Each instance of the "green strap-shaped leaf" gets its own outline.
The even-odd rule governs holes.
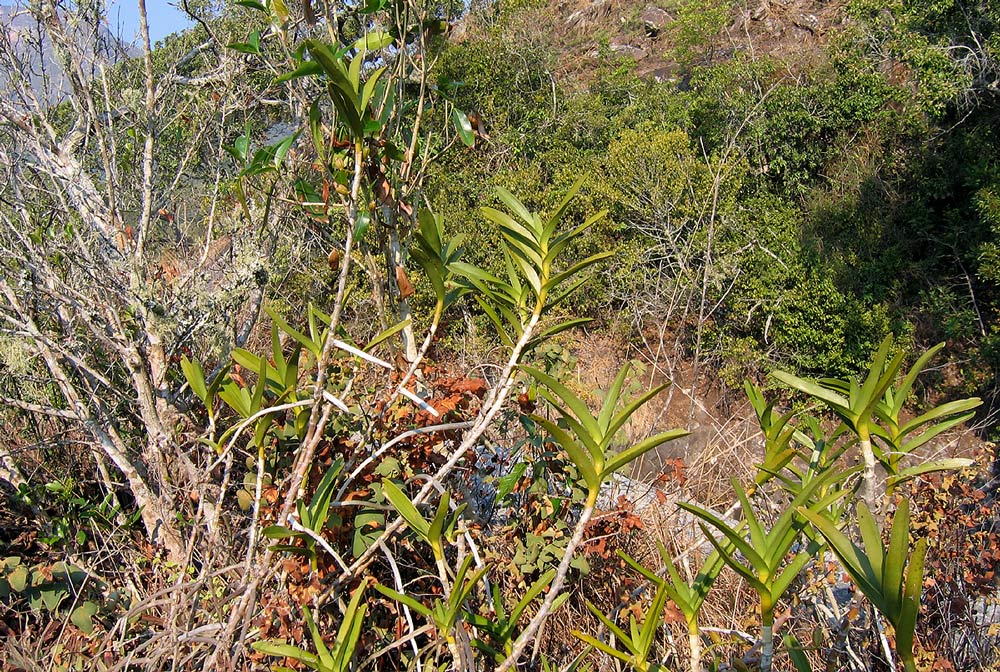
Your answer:
[[[788,589],[793,581],[800,575],[806,564],[810,561],[812,556],[806,552],[800,552],[792,559],[772,581],[771,586],[771,596],[773,601],[780,599]]]
[[[250,393],[245,389],[240,387],[234,382],[229,382],[223,386],[219,393],[219,397],[243,418],[249,418],[252,414]]]
[[[419,232],[422,239],[426,241],[430,250],[435,256],[439,256],[442,248],[442,218],[426,208],[421,208],[418,214]]]
[[[313,644],[317,651],[317,656],[321,670],[322,669],[334,670],[334,661],[333,656],[327,647],[308,607],[302,607],[305,622],[310,633]]]
[[[511,308],[500,303],[496,307],[497,311],[504,320],[506,325],[510,329],[512,336],[512,340],[519,340],[523,334],[523,322],[519,315],[514,312]]]
[[[709,523],[725,536],[754,567],[764,566],[765,562],[760,553],[744,540],[742,533],[735,530],[715,514],[705,509],[687,502],[677,502],[679,507],[693,514],[699,518]],[[714,546],[718,543],[713,535],[704,527],[705,535]],[[720,553],[729,564],[729,557],[722,547],[716,546]],[[756,576],[751,574],[752,580],[758,582]]]
[[[532,367],[522,366],[523,370],[556,394],[586,430],[593,441],[599,444],[603,438],[597,421],[591,414],[586,404],[572,392],[553,377]]]
[[[509,617],[510,629],[513,630],[525,609],[548,587],[556,573],[556,569],[552,569],[542,574],[532,585],[513,609]],[[498,613],[503,613],[499,610]]]
[[[661,615],[668,597],[664,584],[660,584],[650,607],[647,611],[636,643],[637,653],[644,658],[648,658],[654,643],[655,634],[661,619]]]
[[[784,636],[783,641],[796,672],[812,672],[812,666],[800,643],[791,633]]]
[[[520,218],[529,227],[534,228],[534,218],[526,206],[509,191],[501,187],[496,187],[495,192],[502,202]],[[496,210],[490,209],[496,212]]]
[[[899,446],[899,451],[906,454],[910,454],[919,447],[924,445],[938,436],[956,426],[964,423],[973,418],[975,414],[974,411],[966,414],[951,418],[934,425],[929,429]]]
[[[973,460],[964,458],[944,458],[946,459],[933,460],[901,470],[898,474],[891,476],[887,479],[887,483],[891,486],[895,486],[902,482],[924,474],[939,471],[957,470],[971,466],[974,462]]]
[[[316,655],[292,645],[286,643],[282,641],[260,641],[252,643],[252,648],[256,651],[269,655],[292,659],[300,662],[313,669],[319,669],[319,659]]]
[[[310,517],[310,527],[315,533],[320,533],[327,519],[330,506],[335,490],[336,479],[345,464],[341,458],[337,458],[326,470],[317,488],[308,508]]]
[[[919,358],[910,369],[898,388],[893,393],[893,401],[891,409],[893,416],[898,418],[899,414],[909,395],[916,378],[923,370],[932,358],[946,345],[943,341],[930,348]]]
[[[630,654],[621,652],[605,643],[589,635],[573,629],[572,634],[576,637],[590,646],[598,650],[622,661],[626,663],[630,663],[632,659]]]
[[[930,422],[967,411],[976,408],[982,404],[982,400],[977,397],[954,401],[939,406],[911,420],[900,427],[900,434],[907,435]],[[966,414],[963,419],[971,418],[972,414]]]
[[[412,597],[408,595],[401,593],[381,584],[376,584],[375,589],[390,598],[405,605],[426,618],[433,618],[433,610]]]
[[[857,546],[827,518],[800,506],[797,511],[811,522],[829,543],[831,549],[840,560],[845,569],[865,595],[881,611],[886,612],[886,606],[881,589],[881,581],[875,573],[870,560],[865,551]]]
[[[535,296],[540,296],[542,286],[541,279],[531,261],[525,257],[520,248],[509,244],[507,258],[513,260],[527,281]],[[511,280],[513,285],[518,285],[517,277],[512,275]]]
[[[631,637],[624,632],[619,626],[610,619],[599,609],[588,600],[586,602],[588,610],[601,621],[601,623],[611,631],[615,636],[620,641],[631,651],[634,649]]]
[[[573,462],[588,488],[592,497],[599,492],[601,482],[600,477],[593,463],[591,454],[577,443],[567,432],[548,419],[533,415],[531,419],[542,425],[565,451]]]
[[[269,306],[265,306],[264,309],[277,327],[301,344],[317,358],[321,355],[321,345],[301,332],[291,327],[274,309]]]
[[[263,409],[263,397],[267,382],[267,376],[269,367],[267,361],[261,358],[260,367],[257,371],[257,381],[254,388],[254,392],[251,399],[250,407],[251,415],[255,414]]]
[[[750,542],[761,554],[764,566],[769,569],[773,566],[772,557],[775,551],[768,542],[772,541],[765,533],[761,524],[753,510],[745,491],[734,477],[731,484],[741,505],[744,520],[750,535]]]
[[[304,536],[301,533],[286,527],[277,525],[271,525],[262,529],[261,533],[265,538],[274,539],[296,538]]]
[[[608,214],[606,210],[598,213],[586,219],[584,223],[574,229],[556,236],[550,245],[544,261],[549,264],[553,263],[554,261],[569,242],[580,235],[594,224],[602,219]],[[554,229],[557,221],[553,220],[549,225]],[[543,231],[543,240],[549,240]]]
[[[614,256],[616,252],[611,250],[595,254],[575,264],[568,269],[552,277],[544,286],[545,291],[551,291],[560,285],[563,281],[576,275],[586,268],[607,258]]]
[[[768,589],[761,581],[755,570],[751,568],[754,565],[748,556],[747,560],[752,563],[750,567],[740,562],[730,549],[726,549],[722,544],[710,531],[708,527],[705,523],[699,522],[699,526],[706,538],[714,548],[722,557],[724,562],[738,574],[747,581],[758,595],[764,595],[768,593]],[[730,537],[728,540],[731,545],[736,546]]]
[[[476,300],[484,312],[491,321],[496,329],[501,342],[505,347],[513,347],[515,341],[508,332],[508,328],[504,320],[502,320],[496,310],[481,296],[477,296]]]
[[[365,112],[364,108],[360,103],[360,93],[362,89],[360,81],[360,73],[365,57],[365,48],[362,46],[348,65],[348,81],[355,98],[357,112],[362,116]]]
[[[308,118],[311,139],[317,152],[317,156],[322,164],[326,164],[326,138],[322,126],[322,114],[318,98],[310,106]]]
[[[261,38],[260,31],[253,31],[248,37],[247,42],[236,42],[227,44],[226,48],[242,53],[257,55],[261,55],[260,46],[260,40]]]
[[[569,189],[561,202],[549,217],[548,224],[553,224],[560,221],[565,214],[570,204],[577,194],[582,186],[586,176],[581,176]]]
[[[626,404],[620,412],[612,417],[605,431],[605,448],[619,431],[636,411],[643,406],[650,400],[668,387],[669,383],[664,383],[653,388]]]
[[[900,612],[899,617],[895,623],[897,652],[904,661],[908,659],[912,660],[915,628],[918,614],[923,578],[923,569],[927,548],[927,538],[921,538],[916,542],[913,552],[910,556]]]
[[[608,477],[620,468],[633,461],[650,450],[670,441],[690,434],[688,430],[674,429],[650,437],[608,459],[603,471],[604,477]]]
[[[347,664],[353,655],[358,640],[360,636],[367,608],[367,604],[361,604],[365,591],[365,584],[361,583],[353,592],[335,641],[334,648],[334,662],[336,670],[348,670]]]
[[[626,378],[630,370],[630,363],[626,362],[621,368],[616,376],[607,392],[604,402],[598,416],[598,424],[602,431],[607,435],[611,420],[616,410]]]
[[[472,556],[468,555],[456,575],[456,585],[451,594],[449,601],[448,621],[451,626],[456,622],[461,613],[461,608],[477,585],[489,570],[489,565],[477,569],[467,576],[468,570],[471,566]]]
[[[893,381],[896,371],[886,367],[886,360],[893,341],[891,333],[881,343],[873,359],[864,383],[862,387],[852,394],[851,405],[855,410],[860,411],[865,407],[876,404],[882,397],[885,390]],[[897,353],[897,359],[901,360],[901,355]]]
[[[540,267],[542,263],[537,237],[537,233],[527,226],[520,224],[505,212],[489,207],[482,207],[481,212],[486,218],[500,226],[502,232],[513,237],[528,248],[533,254],[532,260]]]
[[[483,284],[486,292],[490,294],[489,285],[501,285],[505,284],[500,279],[488,272],[474,265],[464,262],[455,262],[452,266],[452,270],[465,277],[476,280]]]
[[[539,331],[529,342],[528,350],[532,349],[544,341],[560,333],[592,322],[595,318],[574,318],[549,326]]]
[[[436,547],[436,552],[441,549],[441,541],[445,524],[449,512],[450,496],[446,490],[441,496],[436,512],[428,527],[427,537],[429,542]]]
[[[850,412],[850,402],[841,395],[815,382],[800,378],[789,373],[781,371],[774,371],[770,375],[784,384],[825,402],[834,409],[846,414]]]
[[[391,481],[387,479],[382,479],[383,492],[386,497],[412,530],[424,539],[428,540],[429,524],[419,512],[411,500]]]
[[[315,60],[301,62],[293,71],[280,76],[275,80],[275,84],[279,84],[294,79],[304,77],[314,77],[323,73],[325,69]]]
[[[373,348],[389,339],[410,325],[411,321],[407,318],[382,332],[372,339],[368,344],[364,346],[363,350],[367,352],[371,351]]]
[[[894,515],[889,544],[885,552],[885,558],[881,575],[882,592],[885,597],[887,608],[892,613],[899,612],[904,588],[904,569],[909,549],[909,502],[904,498],[900,503]],[[868,548],[868,555],[872,555],[873,549]],[[878,552],[882,550],[880,545]]]

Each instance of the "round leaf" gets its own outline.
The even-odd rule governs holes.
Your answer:
[[[76,607],[71,614],[70,619],[73,624],[86,634],[91,634],[94,628],[93,619],[98,610],[98,606],[95,602],[87,601]]]

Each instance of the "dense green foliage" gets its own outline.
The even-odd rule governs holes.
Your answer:
[[[591,173],[590,195],[612,214],[583,253],[611,246],[622,261],[603,278],[603,292],[581,308],[610,321],[635,316],[636,329],[667,316],[678,317],[676,328],[705,329],[716,363],[735,372],[787,363],[810,371],[845,372],[854,369],[887,331],[922,342],[948,338],[955,358],[968,362],[965,386],[992,386],[995,378],[996,252],[998,157],[997,68],[997,15],[986,3],[874,4],[858,1],[850,4],[849,19],[805,62],[786,62],[779,53],[750,56],[680,58],[681,77],[658,84],[632,75],[629,64],[605,52],[594,80],[582,83],[556,78],[559,54],[545,36],[526,27],[520,8],[474,16],[463,40],[447,46],[437,69],[441,81],[462,81],[455,95],[465,108],[479,111],[490,133],[489,141],[440,162],[427,189],[434,205],[477,237],[485,234],[472,209],[488,184],[504,184],[533,204],[545,205],[569,174]],[[733,11],[726,3],[684,3],[673,31],[704,45],[712,34],[694,36],[688,23],[698,6]],[[707,312],[690,309],[704,278],[709,290]],[[651,282],[664,288],[658,297],[642,296]],[[678,297],[687,310],[670,312]]]
[[[661,8],[588,3],[576,10],[540,0],[475,4],[414,0],[288,5],[282,0],[240,0],[229,7],[192,6],[200,25],[76,83],[65,101],[23,114],[0,96],[0,247],[0,399],[15,449],[0,451],[1,519],[38,517],[0,536],[0,623],[38,651],[57,641],[60,670],[122,656],[118,669],[292,666],[296,669],[570,670],[608,656],[637,671],[810,666],[917,670],[998,656],[996,635],[972,614],[941,625],[921,605],[967,606],[993,593],[1000,535],[985,534],[958,554],[960,580],[947,573],[947,534],[977,534],[988,504],[963,505],[964,517],[934,526],[960,507],[948,497],[924,506],[929,481],[975,464],[948,441],[995,396],[1000,359],[1000,217],[999,12],[986,2],[846,2],[807,16],[774,2],[750,13],[732,0],[665,0]],[[66,63],[90,59],[61,28],[101,22],[50,2],[35,8]],[[696,423],[707,377],[745,390],[750,404],[721,389],[730,418]],[[11,72],[31,70],[8,44],[0,43]],[[845,571],[858,590],[845,601],[832,593]],[[988,498],[964,474],[955,475],[973,502]],[[577,366],[601,339],[614,354]],[[689,413],[685,427],[670,399],[679,390]],[[0,663],[32,657],[11,643]],[[549,617],[573,609],[571,631]],[[686,468],[709,476],[692,486]]]

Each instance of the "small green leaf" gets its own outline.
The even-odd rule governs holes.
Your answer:
[[[462,143],[468,147],[474,146],[475,142],[475,135],[468,117],[465,113],[457,108],[452,108],[452,120]]]
[[[181,365],[182,371],[192,391],[204,404],[208,405],[208,391],[203,370],[198,360],[189,360],[185,354],[181,359]]]
[[[286,527],[277,525],[271,525],[262,529],[262,535],[267,538],[276,540],[280,539],[301,537],[303,535],[296,531]]]
[[[94,629],[93,618],[98,612],[98,604],[91,601],[84,601],[71,612],[70,619],[73,624],[86,634],[91,634]]]
[[[370,226],[371,220],[370,212],[365,211],[358,211],[356,218],[355,225],[353,234],[355,243],[360,242],[364,237]]]
[[[20,593],[25,590],[29,576],[29,569],[23,565],[18,565],[14,570],[7,575],[7,580],[14,592]]]
[[[280,76],[275,80],[275,84],[279,84],[294,79],[304,77],[314,77],[323,73],[325,69],[316,61],[312,60],[303,62],[292,71]]]
[[[382,332],[372,339],[368,344],[364,346],[363,350],[367,352],[370,351],[379,344],[387,340],[410,325],[411,321],[407,318]]]
[[[386,31],[372,31],[356,41],[352,47],[357,51],[368,51],[380,49],[391,45],[394,41],[393,35]]]
[[[68,591],[61,589],[50,589],[48,590],[42,590],[41,595],[42,601],[46,609],[53,612],[57,610],[60,604],[68,595]]]
[[[238,0],[235,4],[262,12],[266,14],[268,11],[266,7],[261,3],[256,0]]]
[[[522,479],[528,465],[526,462],[520,462],[512,468],[510,473],[500,478],[497,484],[497,494],[496,499],[499,503],[512,492],[514,488]]]
[[[238,52],[256,55],[260,55],[260,31],[255,31],[249,35],[248,42],[238,42],[227,44],[227,48]]]
[[[360,511],[355,517],[354,523],[355,529],[352,548],[353,557],[359,557],[377,540],[385,526],[385,515],[378,511]]]

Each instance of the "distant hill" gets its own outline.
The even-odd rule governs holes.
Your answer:
[[[12,50],[29,80],[36,95],[44,102],[52,103],[64,98],[68,91],[68,81],[54,53],[49,39],[38,18],[27,7],[16,5],[0,5],[0,29],[5,34],[4,47]],[[137,51],[113,35],[104,25],[94,26],[80,21],[74,25],[62,24],[80,49],[85,77],[95,73],[99,64],[114,63],[137,56]],[[15,96],[14,88],[10,84],[11,74],[6,65],[0,72],[0,96]]]

